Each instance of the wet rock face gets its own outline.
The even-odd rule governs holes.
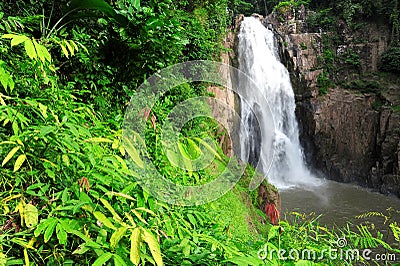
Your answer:
[[[297,102],[297,114],[301,127],[301,139],[306,152],[306,158],[308,163],[323,172],[328,178],[341,182],[351,182],[373,188],[383,193],[391,193],[400,196],[400,173],[399,169],[400,163],[400,114],[386,107],[380,110],[375,110],[374,105],[377,100],[377,96],[370,94],[359,94],[339,88],[330,89],[328,94],[322,97],[307,98]]]
[[[400,85],[387,85],[379,87],[379,91],[366,93],[355,90],[348,90],[337,86],[329,89],[326,95],[320,95],[317,85],[317,79],[322,70],[319,60],[324,54],[323,33],[307,33],[302,20],[292,20],[279,23],[273,15],[265,19],[264,24],[274,27],[279,41],[281,59],[290,72],[297,103],[296,114],[299,121],[300,137],[305,153],[307,163],[323,173],[327,178],[342,182],[351,182],[373,188],[383,193],[392,193],[400,196],[400,112],[394,110],[391,106],[400,105]],[[390,35],[386,29],[374,24],[369,24],[362,31],[350,33],[344,29],[340,34],[344,42],[333,49],[335,56],[350,50],[359,56],[360,66],[356,69],[342,65],[335,73],[336,84],[361,79],[359,74],[376,73],[379,55],[386,49]],[[296,23],[297,31],[290,30],[288,26]]]

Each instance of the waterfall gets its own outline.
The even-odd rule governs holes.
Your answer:
[[[251,17],[247,17],[242,21],[239,36],[239,46],[238,50],[239,62],[239,69],[251,78],[239,80],[239,93],[241,97],[241,128],[239,134],[241,141],[240,155],[242,160],[251,164],[267,176],[268,181],[280,188],[314,184],[319,180],[311,175],[303,160],[303,154],[299,139],[298,126],[295,115],[295,104],[294,93],[291,85],[288,71],[280,62],[275,38],[273,32],[264,27],[258,19]],[[244,141],[246,135],[248,139]]]

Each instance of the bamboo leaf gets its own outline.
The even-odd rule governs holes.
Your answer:
[[[140,230],[137,226],[132,232],[130,240],[131,240],[130,256],[130,260],[136,265],[138,265],[140,261],[140,251],[141,237]]]
[[[27,158],[25,154],[21,154],[17,159],[14,166],[13,172],[14,172],[18,171],[26,159]]]
[[[93,213],[93,214],[97,220],[107,227],[112,229],[116,230],[116,228],[112,222],[111,222],[102,212],[96,211],[94,212]]]
[[[29,266],[30,265],[28,253],[26,247],[23,252],[24,254],[25,266]]]
[[[76,50],[74,51],[78,51],[79,50],[77,45],[73,40],[69,40],[70,45],[74,47],[73,48]]]
[[[146,224],[148,224],[146,220],[145,221],[139,212],[137,212],[134,208],[132,211],[139,220]]]
[[[196,158],[202,154],[202,152],[200,148],[192,139],[188,138],[186,139],[188,146],[188,151],[189,149],[192,153],[191,155],[195,158]]]
[[[114,259],[115,266],[127,266],[127,264],[125,262],[118,254],[115,254],[113,255]]]
[[[140,168],[144,168],[144,164],[142,160],[140,158],[139,154],[136,149],[132,143],[129,139],[125,137],[124,140],[124,147],[126,151],[131,158]]]
[[[33,40],[27,39],[24,43],[25,50],[30,59],[35,59],[37,58],[37,54],[33,43],[32,41]]]
[[[136,227],[136,223],[134,221],[132,216],[128,213],[124,213],[127,218],[128,219],[132,226],[132,227]]]
[[[135,209],[138,210],[146,212],[152,215],[156,216],[156,214],[151,210],[143,207],[139,207]]]
[[[63,42],[68,49],[70,54],[71,54],[72,57],[74,54],[74,49],[70,44],[68,41],[64,40],[63,41]]]
[[[86,142],[101,143],[109,143],[114,142],[106,138],[98,137],[94,137],[96,138],[90,138],[83,141]]]
[[[69,58],[69,54],[68,51],[62,43],[59,43],[60,46],[64,55],[68,58]]]
[[[5,158],[2,163],[2,166],[4,166],[14,155],[21,147],[19,146],[15,147],[8,153],[8,154]]]
[[[93,262],[92,266],[101,266],[105,264],[106,262],[112,258],[113,254],[109,252],[105,253],[104,253],[99,257],[98,257],[94,263]]]
[[[128,199],[134,201],[135,201],[135,198],[132,197],[126,194],[118,192],[110,191],[109,191],[105,194],[111,196],[116,196]]]
[[[205,141],[200,138],[196,137],[193,139],[195,139],[208,150],[216,157],[221,161],[223,161],[222,157],[218,154],[218,152]]]
[[[112,235],[110,239],[110,247],[113,251],[117,245],[124,235],[127,229],[126,227],[119,227]]]
[[[105,207],[106,208],[110,211],[114,218],[115,219],[119,221],[121,221],[122,220],[118,214],[111,205],[108,201],[103,198],[100,198],[100,200],[103,204]]]
[[[163,264],[161,253],[160,246],[157,240],[154,236],[154,235],[150,233],[147,229],[142,228],[142,234],[143,240],[147,243],[151,253],[157,265],[158,266],[164,265]]]
[[[178,148],[180,152],[181,157],[185,168],[185,170],[189,171],[189,175],[191,176],[193,170],[190,158],[190,155],[188,155],[182,143],[180,142],[178,142]]]

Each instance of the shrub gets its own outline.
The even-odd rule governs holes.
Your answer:
[[[396,73],[400,73],[400,47],[396,46],[392,46],[387,49],[381,56],[379,67],[380,70],[388,72]]]

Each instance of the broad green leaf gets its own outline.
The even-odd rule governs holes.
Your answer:
[[[8,154],[5,158],[2,163],[2,166],[4,166],[14,155],[21,147],[19,146],[15,147],[8,153]]]
[[[106,227],[116,230],[116,228],[112,222],[101,212],[97,211],[96,211],[94,212],[93,213],[93,214],[97,220],[106,226]]]
[[[126,227],[119,227],[112,235],[110,239],[110,247],[113,251],[117,245],[124,235],[127,229]]]
[[[12,127],[14,135],[19,135],[19,129],[18,125],[16,121],[15,120],[12,124]]]
[[[76,250],[72,252],[73,255],[78,254],[76,255],[81,255],[92,249],[84,244],[83,244],[79,246]]]
[[[0,253],[0,266],[6,266],[7,259],[6,255],[1,252]]]
[[[133,0],[132,3],[133,7],[137,10],[139,10],[140,6],[140,0]]]
[[[271,227],[270,228],[270,229],[268,233],[268,240],[270,240],[274,238],[279,235],[279,233],[280,227],[278,226],[273,226]]]
[[[52,221],[54,219],[56,219],[52,217],[41,221],[38,225],[34,232],[34,236],[37,237],[45,230]]]
[[[178,142],[178,148],[180,152],[181,157],[185,168],[185,170],[189,171],[189,175],[191,176],[191,173],[193,170],[190,158],[190,156],[186,151],[182,143],[180,142]]]
[[[54,126],[43,126],[40,130],[40,136],[42,137],[54,131],[55,129],[56,131],[56,127]]]
[[[38,211],[36,207],[34,205],[30,204],[25,204],[24,209],[24,218],[25,224],[28,228],[36,226],[38,222]]]
[[[0,65],[0,82],[4,88],[5,89],[7,89],[9,86],[11,93],[14,87],[14,82],[12,78],[12,76],[9,71],[8,71]],[[4,106],[6,106],[5,102],[1,96],[1,93],[0,96],[0,103]],[[2,62],[0,59],[0,63]]]
[[[125,137],[123,143],[124,143],[124,147],[126,151],[131,158],[140,168],[144,168],[144,164],[142,160],[140,158],[139,154],[133,144],[129,139]]]
[[[49,223],[49,224],[46,229],[44,235],[44,242],[47,243],[50,239],[55,229],[58,222],[56,218],[52,218]]]
[[[156,238],[146,229],[142,228],[142,234],[143,240],[147,243],[151,253],[157,265],[158,266],[163,265],[163,263],[161,253],[160,246]]]
[[[67,241],[67,233],[64,229],[61,223],[58,223],[56,227],[56,234],[60,244],[65,245]]]
[[[187,141],[188,149],[189,150],[191,151],[191,155],[195,158],[196,158],[202,154],[202,152],[200,148],[192,139],[188,138],[185,140]]]
[[[192,214],[188,213],[187,216],[190,222],[193,226],[196,226],[197,223],[196,220]]]
[[[176,166],[179,166],[179,156],[176,152],[171,149],[167,149],[166,152],[167,158],[169,159],[170,163]]]
[[[11,41],[11,46],[15,46],[29,39],[28,37],[21,35],[15,35],[15,36]]]
[[[12,39],[19,36],[20,35],[12,34],[5,34],[0,38],[8,39]]]
[[[136,265],[138,265],[140,262],[140,251],[141,237],[140,230],[137,226],[132,232],[130,240],[131,240],[130,256],[130,260]]]
[[[18,171],[23,164],[27,157],[26,158],[26,154],[23,154],[19,155],[15,163],[13,171],[15,172]]]
[[[45,61],[45,57],[43,53],[41,48],[39,47],[42,46],[38,43],[37,42],[37,41],[33,39],[33,43],[35,47],[37,55],[40,61],[42,61],[44,63]]]
[[[113,255],[114,261],[115,266],[127,266],[127,265],[123,259],[117,254],[115,254]]]
[[[24,44],[25,50],[27,54],[31,59],[35,59],[37,58],[37,54],[33,43],[32,40],[28,39],[24,42]]]
[[[40,44],[39,44],[38,48],[40,49],[38,50],[37,48],[38,52],[40,50],[40,51],[44,57],[44,59],[48,61],[49,62],[51,62],[52,58],[51,60],[51,56],[49,52],[46,47]]]
[[[101,266],[105,264],[106,262],[112,258],[113,254],[109,252],[102,254],[101,256],[96,259],[96,261],[91,265],[94,266]]]
[[[69,10],[80,9],[98,10],[109,16],[113,18],[119,23],[123,25],[129,24],[129,20],[123,16],[119,14],[117,14],[115,10],[106,2],[102,0],[71,0],[69,4]]]

